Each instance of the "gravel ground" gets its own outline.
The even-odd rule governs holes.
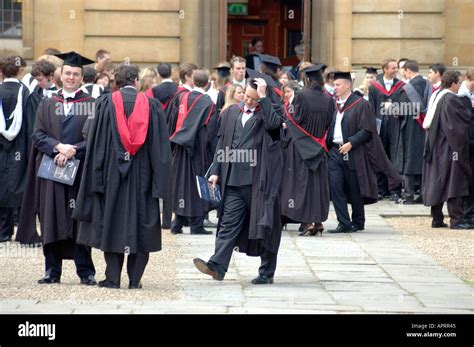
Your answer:
[[[459,277],[470,282],[474,286],[474,230],[463,231],[446,228],[436,229],[431,227],[431,217],[393,217],[395,218],[385,218],[392,227],[403,235],[410,244],[420,250],[434,258],[438,263]]]
[[[142,280],[143,290],[128,290],[128,277],[126,273],[126,260],[124,264],[121,280],[121,289],[108,289],[95,286],[79,285],[79,279],[75,272],[75,267],[72,260],[63,260],[63,272],[60,284],[40,285],[36,281],[44,276],[44,258],[41,247],[33,248],[22,248],[19,243],[14,242],[0,243],[0,300],[5,299],[59,300],[88,301],[112,301],[117,300],[131,302],[166,300],[178,299],[175,277],[175,264],[177,258],[182,258],[183,254],[177,254],[175,246],[175,236],[171,235],[169,230],[162,230],[163,251],[151,253],[149,261]],[[93,249],[93,259],[96,270],[96,281],[105,279],[105,262],[101,251]]]

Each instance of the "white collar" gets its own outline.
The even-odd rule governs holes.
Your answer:
[[[173,83],[173,80],[170,78],[165,78],[167,79],[163,79],[162,82],[162,83],[169,82]]]
[[[394,79],[393,78],[391,79],[386,79],[384,76],[383,78],[384,84],[388,84],[386,83],[389,82],[393,84]]]
[[[131,88],[135,90],[138,88],[135,87],[130,85],[126,85],[128,86],[125,86],[119,89],[123,90],[121,89]]]
[[[3,83],[7,82],[11,82],[20,83],[20,81],[18,79],[14,78],[5,78],[3,81]]]
[[[197,92],[198,92],[202,94],[206,94],[206,91],[204,89],[197,87],[195,87],[191,90]]]
[[[182,84],[181,86],[186,89],[190,91],[194,90],[193,89],[193,88],[186,84]]]
[[[339,99],[337,99],[337,103],[340,104],[344,105],[350,96],[351,96],[352,92],[344,99],[337,98]]]
[[[245,104],[244,107],[244,112],[248,111],[249,109],[252,113],[255,112],[256,107],[252,108],[248,108]]]
[[[78,89],[73,92],[66,92],[63,88],[62,92],[62,96],[63,94],[64,99],[69,98],[73,98],[75,97],[77,92],[80,89]]]
[[[433,84],[434,89],[435,88],[437,88],[441,85],[441,81],[436,82],[438,83]]]

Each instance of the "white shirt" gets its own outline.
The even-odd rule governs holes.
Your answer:
[[[162,83],[169,82],[173,83],[173,80],[171,78],[168,78],[164,79],[160,82]]]
[[[393,79],[389,80],[385,79],[385,78],[384,76],[383,80],[385,87],[387,91],[390,91],[391,87],[392,88],[394,80]]]
[[[197,87],[195,87],[191,90],[197,92],[198,92],[202,94],[206,94],[206,91],[204,89]]]
[[[342,129],[341,125],[344,112],[340,113],[338,109],[338,111],[336,117],[335,127],[333,139],[333,143],[335,143],[341,145],[343,144],[343,138]],[[336,102],[343,107],[350,95],[349,93],[349,96],[345,99],[341,101],[339,100]]]
[[[5,78],[3,81],[3,83],[7,82],[11,82],[20,83],[20,81],[18,79],[14,78]]]
[[[242,126],[244,127],[246,122],[253,116],[255,109],[255,108],[250,109],[246,106],[244,106],[244,113],[243,111],[241,122],[242,120]],[[247,111],[251,111],[251,113],[247,113]]]
[[[234,84],[238,84],[242,86],[243,89],[247,88],[246,87],[246,80],[244,79],[240,82],[239,82],[234,79],[233,79],[232,83]]]
[[[67,102],[67,101],[63,103],[64,113],[65,117],[67,117],[74,104],[71,102]],[[67,92],[64,90],[62,91],[63,97],[66,101],[66,98],[74,98],[76,95],[77,90],[73,92]]]

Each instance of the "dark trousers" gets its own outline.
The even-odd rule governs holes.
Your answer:
[[[474,220],[474,187],[470,187],[469,190],[470,193],[469,196],[464,197],[464,201],[463,205],[464,209],[464,219],[467,220]]]
[[[215,252],[209,261],[219,271],[223,273],[227,271],[237,239],[242,229],[244,222],[249,215],[251,204],[252,190],[252,186],[232,187],[227,185],[223,203],[223,213],[220,219],[220,227],[215,244]],[[276,269],[277,259],[277,254],[272,253],[265,250],[261,257],[261,265],[259,269],[259,274],[263,276],[273,277]]]
[[[4,237],[11,236],[13,235],[14,227],[14,221],[15,209],[13,208],[4,207],[0,207],[0,237]]]
[[[149,259],[149,252],[141,252],[143,253],[129,254],[127,258],[127,272],[130,282],[139,283],[144,273],[147,264]],[[124,261],[124,253],[115,253],[105,252],[104,256],[106,263],[106,269],[105,274],[107,280],[115,283],[120,284],[121,274]]]
[[[450,222],[451,226],[456,225],[463,222],[463,197],[458,197],[456,198],[452,198],[447,201],[448,213],[450,218]],[[442,223],[444,219],[444,215],[442,209],[444,204],[442,203],[431,207],[431,212],[434,222]]]
[[[190,229],[191,233],[202,230],[203,228],[203,224],[205,217],[206,216],[193,217],[189,217],[178,215],[175,214],[175,218],[172,223],[171,230],[173,231],[177,231],[183,228],[184,225],[189,218],[190,222]]]
[[[420,175],[403,175],[404,188],[404,192],[405,196],[412,196],[415,194],[416,188],[417,183],[419,180]]]
[[[66,243],[72,243],[72,240],[67,240],[63,241],[58,241],[44,245],[43,250],[45,257],[45,266],[46,276],[55,277],[60,278],[62,273],[62,264],[64,249],[67,246]],[[95,269],[91,255],[91,248],[83,245],[74,244],[69,247],[73,247],[73,258],[76,268],[77,275],[81,278],[87,277],[91,275],[95,275]]]
[[[360,191],[356,171],[350,169],[348,161],[338,150],[337,145],[331,148],[329,155],[328,168],[329,166],[329,182],[331,199],[333,203],[339,224],[347,228],[351,227],[351,217],[350,219],[347,205],[349,200],[350,200],[352,208],[352,223],[359,227],[364,227],[365,221],[364,203],[360,193]],[[347,199],[346,192],[350,195],[350,199]]]
[[[172,214],[172,208],[171,203],[170,203],[163,201],[162,204],[163,207],[162,212],[162,228],[166,229],[170,229],[171,228]]]

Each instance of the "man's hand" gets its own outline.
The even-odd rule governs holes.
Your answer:
[[[56,150],[61,154],[65,156],[69,159],[75,156],[76,154],[76,152],[77,146],[73,145],[59,143],[59,144],[55,146]]]
[[[257,93],[259,98],[262,98],[266,96],[266,92],[267,84],[265,80],[261,78],[255,78],[254,81],[257,86]]]
[[[352,144],[349,142],[345,143],[345,144],[340,146],[339,148],[339,152],[344,155],[346,155],[352,148]]]
[[[216,186],[218,182],[219,178],[217,175],[211,175],[208,180],[210,182],[214,185],[212,186]]]
[[[59,166],[60,167],[64,167],[66,164],[68,160],[68,157],[60,153],[59,154],[58,153],[54,159],[55,164]]]

